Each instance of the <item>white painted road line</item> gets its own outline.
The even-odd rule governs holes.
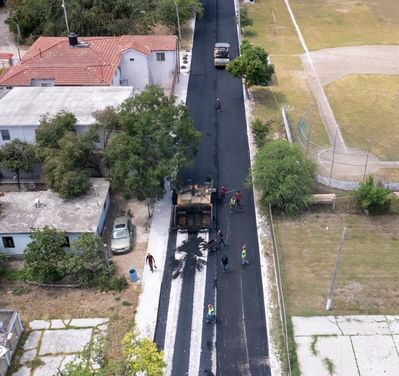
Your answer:
[[[180,305],[182,286],[183,280],[180,276],[175,279],[172,279],[171,286],[169,305],[168,310],[167,321],[164,345],[164,352],[165,360],[167,365],[166,370],[166,375],[169,376],[171,375],[173,367],[173,358],[177,327]],[[176,247],[177,248],[182,245],[182,243],[188,239],[188,234],[177,232]],[[176,252],[175,254],[176,260],[183,255]]]
[[[201,355],[202,333],[204,318],[204,306],[206,305],[205,298],[205,289],[207,268],[204,264],[203,270],[195,272],[195,277],[193,306],[192,323],[191,329],[190,348],[189,367],[188,376],[199,376],[200,361]],[[204,233],[198,235],[203,238],[205,242],[208,242],[210,232]],[[208,250],[205,250],[202,259],[207,262]]]

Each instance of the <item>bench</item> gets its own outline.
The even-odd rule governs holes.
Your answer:
[[[332,204],[333,211],[334,209],[335,211],[336,199],[336,194],[313,194],[312,197],[312,203],[315,204]]]

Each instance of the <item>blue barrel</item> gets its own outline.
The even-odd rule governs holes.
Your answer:
[[[137,282],[138,280],[138,276],[136,270],[132,268],[132,269],[129,270],[129,275],[132,282]]]

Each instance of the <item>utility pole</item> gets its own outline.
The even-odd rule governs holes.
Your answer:
[[[176,11],[177,22],[178,28],[179,41],[181,44],[181,35],[180,20],[178,7],[177,2],[177,0],[174,0],[175,7]]]
[[[342,254],[343,246],[346,234],[347,228],[348,227],[344,227],[341,236],[340,244],[338,252],[336,257],[336,261],[332,277],[332,279],[327,299],[326,308],[328,312],[331,308],[333,295],[335,287],[337,274],[338,270],[339,262]]]
[[[62,4],[61,5],[64,11],[64,13],[66,25],[68,36],[70,32],[69,27],[68,21],[66,8],[65,4],[65,0],[62,0]]]

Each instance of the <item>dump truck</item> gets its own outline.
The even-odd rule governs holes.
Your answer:
[[[171,224],[171,229],[176,229],[181,231],[196,232],[212,228],[214,215],[214,204],[217,194],[216,189],[213,188],[212,179],[208,177],[204,183],[194,183],[190,180],[188,180],[183,184],[177,183],[173,184],[173,190],[172,203],[173,201]]]
[[[226,67],[230,61],[229,52],[230,48],[230,44],[228,43],[223,43],[219,42],[215,44],[214,51],[214,66],[217,67]]]

